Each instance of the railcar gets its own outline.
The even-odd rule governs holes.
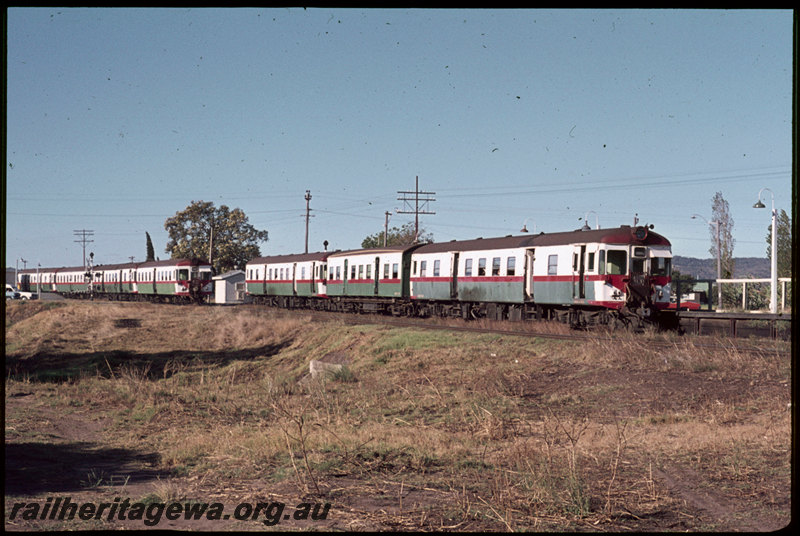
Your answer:
[[[32,291],[57,294],[70,298],[92,299],[99,297],[115,300],[150,301],[176,303],[206,301],[213,292],[211,264],[201,259],[172,259],[170,260],[95,266],[86,268],[82,267],[71,267],[28,269],[18,272],[17,283]]]
[[[509,236],[500,238],[478,239],[423,245],[412,254],[412,269],[410,277],[411,297],[418,315],[461,316],[465,318],[486,316],[518,320],[522,318],[522,305],[529,301],[531,294],[525,279],[526,268],[532,260],[532,250],[529,246],[530,236]]]
[[[578,326],[592,323],[634,325],[645,323],[669,324],[674,321],[668,312],[671,276],[671,253],[669,240],[646,227],[621,226],[613,229],[591,230],[452,242],[426,245],[413,252],[412,299],[417,301],[417,310],[427,313],[519,320],[525,318],[557,318]]]
[[[137,299],[147,301],[158,301],[176,303],[193,301],[198,302],[207,300],[213,293],[212,268],[207,261],[199,259],[173,259],[162,261],[151,261],[138,264],[135,268],[135,292]]]
[[[329,255],[327,261],[328,277],[327,293],[332,309],[353,312],[367,312],[399,314],[409,314],[411,310],[409,301],[411,257],[413,252],[419,245],[396,246],[336,252]]]
[[[255,303],[291,308],[300,307],[319,307],[320,299],[326,297],[327,287],[327,252],[304,254],[258,257],[249,261],[245,268],[247,293]]]

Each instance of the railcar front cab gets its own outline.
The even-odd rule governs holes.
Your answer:
[[[654,233],[649,233],[648,227],[631,228],[631,239],[628,244],[600,243],[598,251],[598,274],[604,283],[603,296],[612,307],[632,312],[641,318],[648,319],[669,306],[671,290],[671,255],[670,243],[664,238]]]
[[[177,267],[175,275],[176,280],[175,295],[182,295],[187,294],[198,301],[203,294],[209,294],[213,289],[211,266],[196,263],[186,264],[181,263]]]

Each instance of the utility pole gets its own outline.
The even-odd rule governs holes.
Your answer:
[[[419,214],[436,214],[426,210],[427,204],[435,199],[429,196],[435,195],[435,192],[425,192],[419,190],[419,181],[417,175],[415,191],[397,191],[402,197],[398,197],[398,201],[403,201],[408,210],[396,210],[400,214],[415,214],[415,244],[418,240],[419,236]],[[410,202],[415,202],[413,212],[410,207]],[[422,208],[419,206],[422,201]]]
[[[74,240],[74,242],[82,244],[83,256],[83,265],[84,271],[86,268],[86,254],[85,250],[86,248],[86,244],[94,242],[94,240],[90,240],[89,237],[93,236],[94,232],[93,230],[87,230],[84,229],[80,230],[73,230],[74,235],[81,238],[78,240]]]
[[[386,211],[385,214],[384,238],[384,248],[387,247],[388,235],[388,224],[391,213],[388,211]]]
[[[306,201],[305,227],[305,253],[308,254],[309,225],[310,215],[310,208],[309,204],[312,197],[310,193],[310,190],[306,190],[305,196],[304,197]]]

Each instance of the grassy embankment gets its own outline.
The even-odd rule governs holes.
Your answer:
[[[6,511],[12,502],[64,495],[155,501],[319,501],[333,504],[324,527],[337,529],[572,530],[767,530],[789,522],[790,436],[790,357],[773,351],[756,355],[705,347],[678,337],[666,352],[635,336],[609,341],[579,342],[340,323],[311,323],[307,314],[286,315],[255,308],[182,307],[105,303],[8,303],[6,313]],[[98,528],[112,522],[7,522],[6,528]],[[320,382],[306,377],[312,358],[345,365],[339,372]],[[323,527],[302,522],[297,528]]]

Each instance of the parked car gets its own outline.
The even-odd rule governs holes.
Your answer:
[[[36,299],[36,293],[21,291],[9,284],[6,284],[6,299],[20,299],[24,300],[31,299]]]

